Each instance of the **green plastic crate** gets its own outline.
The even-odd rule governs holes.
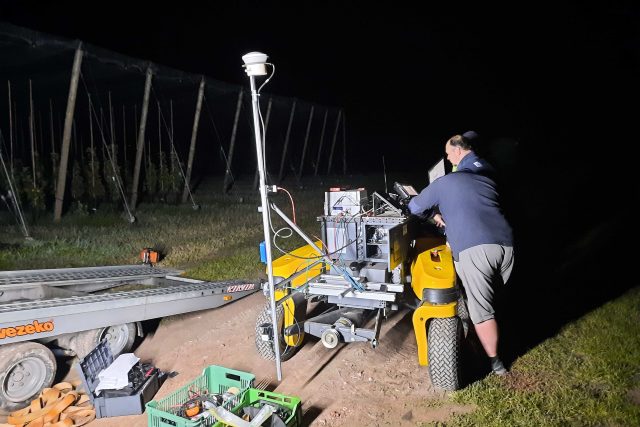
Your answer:
[[[298,427],[302,425],[301,400],[297,397],[284,395],[253,388],[249,388],[247,392],[243,396],[240,405],[232,411],[239,416],[242,412],[242,408],[249,406],[257,406],[261,401],[265,401],[274,403],[284,407],[291,411],[291,415],[285,420],[284,420],[287,427]]]
[[[211,393],[223,393],[231,387],[236,387],[243,391],[251,388],[256,377],[252,374],[227,368],[221,366],[211,365],[204,369],[202,375],[164,398],[157,401],[153,400],[145,404],[149,427],[190,427],[213,426],[217,427],[223,425],[210,418],[203,419],[194,421],[175,415],[175,409],[189,400],[190,390],[200,393],[207,391]],[[244,402],[248,393],[240,395],[231,409],[235,414]]]

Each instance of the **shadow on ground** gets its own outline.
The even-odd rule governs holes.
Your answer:
[[[640,283],[626,274],[630,266],[631,245],[637,233],[633,230],[635,221],[627,203],[615,203],[619,191],[609,184],[614,180],[599,181],[590,170],[567,170],[560,167],[542,177],[540,172],[535,178],[523,176],[531,173],[530,169],[520,172],[520,177],[506,181],[505,195],[508,199],[507,206],[516,239],[516,263],[512,277],[496,300],[496,315],[501,333],[500,353],[508,364],[541,342],[556,335],[562,327],[621,295]]]

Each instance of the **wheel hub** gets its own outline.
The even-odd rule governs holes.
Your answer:
[[[340,341],[340,337],[338,332],[335,329],[329,328],[322,333],[321,340],[323,344],[326,348],[332,349],[336,347]]]
[[[105,337],[113,354],[119,354],[124,348],[129,338],[129,332],[125,324],[111,326],[105,329],[100,337],[101,342]]]
[[[2,386],[4,393],[11,402],[22,402],[31,397],[39,391],[44,383],[47,371],[44,362],[38,358],[30,357],[22,360],[11,367]]]

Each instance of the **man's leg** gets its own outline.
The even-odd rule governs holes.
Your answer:
[[[493,299],[494,294],[493,281],[496,276],[496,266],[502,258],[503,250],[499,245],[483,245],[460,252],[459,261],[454,264],[466,290],[469,304],[469,312],[479,339],[487,355],[490,359],[493,372],[500,375],[507,373],[497,354],[498,344],[498,326],[494,318]]]
[[[489,357],[493,357],[497,356],[498,334],[498,328],[497,323],[494,319],[490,319],[474,325],[476,332],[481,343],[486,353]]]
[[[475,324],[475,329],[479,339],[487,355],[490,359],[493,372],[499,375],[503,375],[508,372],[497,354],[498,336],[498,327],[495,319],[491,319]]]

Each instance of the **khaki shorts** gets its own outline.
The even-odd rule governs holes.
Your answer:
[[[514,265],[514,253],[513,248],[496,244],[484,244],[469,248],[459,253],[459,260],[454,262],[457,274],[461,279],[467,295],[470,318],[474,324],[480,323],[494,318],[494,311],[493,302],[495,292],[508,281]]]

